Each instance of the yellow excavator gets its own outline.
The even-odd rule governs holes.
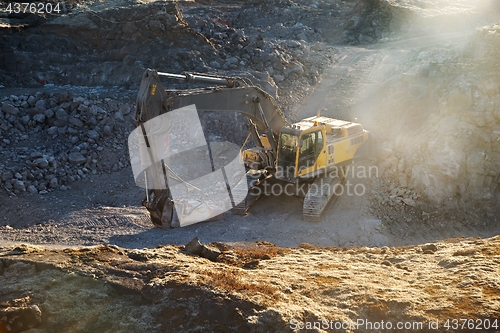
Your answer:
[[[194,104],[199,111],[238,112],[247,117],[249,124],[249,133],[247,140],[251,136],[255,146],[241,151],[247,174],[247,181],[245,186],[232,190],[245,192],[246,197],[242,202],[233,202],[233,212],[245,214],[250,206],[262,192],[259,188],[264,182],[275,182],[294,185],[297,189],[302,184],[306,184],[303,207],[303,219],[307,221],[319,221],[337,195],[336,187],[342,184],[345,178],[345,167],[358,159],[371,153],[371,135],[361,124],[317,115],[292,124],[288,122],[272,96],[246,78],[226,77],[195,73],[171,74],[148,69],[143,75],[137,100],[136,117],[138,128],[158,116]],[[172,196],[168,183],[164,182],[164,189],[146,189],[146,197],[142,203],[148,210],[153,223],[161,228],[170,228],[176,220],[175,200]],[[201,88],[174,90],[166,90],[159,78],[179,80],[206,85]],[[163,161],[162,172],[168,172],[168,166]],[[143,131],[146,145],[148,141],[147,133]]]

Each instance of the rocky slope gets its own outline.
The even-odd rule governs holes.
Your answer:
[[[75,5],[68,8],[67,12],[52,18],[37,26],[29,26],[19,30],[12,27],[2,29],[2,51],[10,56],[0,65],[3,86],[40,86],[40,84],[128,86],[140,78],[146,66],[168,70],[181,66],[178,62],[185,68],[200,69],[199,57],[213,51],[213,47],[201,36],[188,27],[181,15],[175,2],[136,2],[126,5],[119,1],[109,1],[104,6],[101,2],[85,1],[75,1]],[[168,47],[175,44],[175,48]]]
[[[438,204],[468,204],[482,209],[492,216],[498,211],[500,174],[499,146],[500,120],[499,107],[500,65],[497,51],[500,40],[498,25],[491,25],[477,30],[466,44],[459,41],[448,42],[444,45],[416,49],[402,56],[395,65],[395,58],[385,58],[389,68],[398,68],[396,77],[387,73],[383,75],[382,84],[377,96],[376,111],[372,108],[368,111],[378,115],[372,122],[374,131],[380,133],[377,157],[382,177],[387,177],[397,187],[416,191],[421,197]]]
[[[0,168],[0,186],[12,195],[20,195],[26,192],[34,194],[47,192],[54,189],[69,190],[71,183],[89,176],[119,170],[129,164],[126,144],[127,132],[133,129],[133,120],[132,105],[109,99],[92,100],[84,97],[74,97],[70,92],[62,93],[38,93],[34,95],[14,95],[4,98],[0,112],[0,146],[2,146]]]

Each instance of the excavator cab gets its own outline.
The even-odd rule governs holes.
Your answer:
[[[281,130],[277,155],[276,178],[292,182],[296,182],[298,178],[307,178],[312,175],[317,171],[319,167],[324,166],[320,158],[325,149],[325,137],[324,126],[319,126],[315,124],[311,127],[301,130],[299,126],[285,127]]]

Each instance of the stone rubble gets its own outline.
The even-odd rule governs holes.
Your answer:
[[[31,328],[39,327],[42,323],[42,312],[37,304],[30,304],[32,301],[30,295],[22,298],[6,301],[0,301],[0,327],[2,332],[15,333],[25,332]]]
[[[12,95],[1,100],[0,119],[0,142],[2,161],[0,165],[0,187],[12,195],[19,195],[23,193],[42,194],[55,189],[68,190],[72,182],[86,178],[90,174],[95,175],[119,170],[129,165],[126,143],[126,139],[133,126],[133,105],[110,99],[90,99],[80,96],[73,96],[69,92],[47,94],[39,93],[32,95]],[[115,151],[114,156],[109,156],[108,151]]]

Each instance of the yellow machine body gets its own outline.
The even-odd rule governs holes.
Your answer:
[[[324,171],[350,163],[363,152],[359,149],[363,143],[370,140],[370,133],[363,128],[361,124],[321,116],[315,116],[304,119],[285,128],[281,131],[277,158],[277,178],[284,180],[293,181],[299,178],[313,177]],[[363,150],[367,150],[365,145]]]

